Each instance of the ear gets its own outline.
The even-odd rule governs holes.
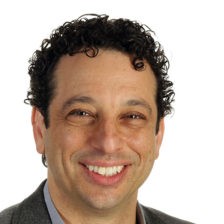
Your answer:
[[[160,147],[162,143],[164,133],[165,127],[164,118],[162,118],[159,122],[159,129],[156,135],[155,146],[155,159],[157,159],[159,155]]]
[[[46,130],[45,124],[44,122],[44,118],[42,114],[40,112],[36,107],[33,107],[32,111],[32,115],[31,119],[33,128],[33,133],[36,145],[36,149],[40,154],[44,154],[45,150],[44,141],[44,137]]]

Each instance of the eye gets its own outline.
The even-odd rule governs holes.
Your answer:
[[[126,114],[124,117],[126,118],[135,120],[136,119],[140,119],[145,120],[146,118],[143,114],[139,113],[129,113],[131,114]]]
[[[68,113],[68,114],[66,118],[68,121],[73,123],[77,125],[86,125],[91,123],[95,120],[95,116],[94,113],[91,112],[86,110],[80,109],[75,109]]]
[[[135,120],[146,120],[147,119],[145,115],[141,113],[137,112],[133,112],[125,114],[122,116],[122,119]]]
[[[144,117],[142,115],[138,114],[131,114],[126,116],[128,117],[126,118],[135,119],[144,119]]]
[[[78,109],[75,110],[70,112],[69,115],[78,116],[82,117],[86,116],[90,116],[90,114],[88,112]]]
[[[121,116],[121,120],[123,124],[128,126],[130,127],[134,127],[136,128],[145,126],[148,122],[147,116],[142,113],[138,112],[130,112],[126,113]]]

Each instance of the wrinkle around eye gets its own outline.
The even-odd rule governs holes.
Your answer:
[[[137,112],[130,112],[132,113],[128,113],[122,116],[121,118],[123,119],[138,120],[147,120],[147,118],[144,114]]]
[[[147,116],[144,115],[144,114],[137,112],[132,112],[121,116],[121,122],[125,125],[129,126],[130,127],[136,127],[134,128],[142,127],[146,126],[148,124],[148,120]]]
[[[135,120],[136,119],[141,119],[145,120],[145,117],[141,115],[137,114],[131,114],[127,116],[127,118]]]
[[[95,121],[96,116],[91,112],[85,110],[79,109],[75,109],[68,113],[67,117],[66,115],[66,120],[70,122],[71,123],[77,124],[80,125],[86,125],[90,124]]]

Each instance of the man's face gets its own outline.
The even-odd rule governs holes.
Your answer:
[[[38,152],[46,154],[48,165],[48,176],[49,188],[52,196],[80,206],[86,206],[97,209],[108,209],[132,201],[136,201],[138,189],[148,176],[158,155],[163,133],[163,119],[160,123],[160,129],[156,134],[157,111],[155,99],[156,91],[156,81],[152,71],[147,63],[144,70],[136,71],[131,64],[130,57],[117,51],[107,50],[101,50],[95,58],[90,58],[83,54],[77,54],[73,56],[63,56],[57,66],[55,73],[56,88],[54,97],[49,107],[49,128],[45,128],[42,116],[35,108],[33,112],[33,119],[34,133]]]

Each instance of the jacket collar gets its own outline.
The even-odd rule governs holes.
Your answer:
[[[27,198],[17,206],[12,218],[12,224],[51,224],[50,216],[49,215],[44,199],[43,190],[46,180],[45,180],[32,195]]]

